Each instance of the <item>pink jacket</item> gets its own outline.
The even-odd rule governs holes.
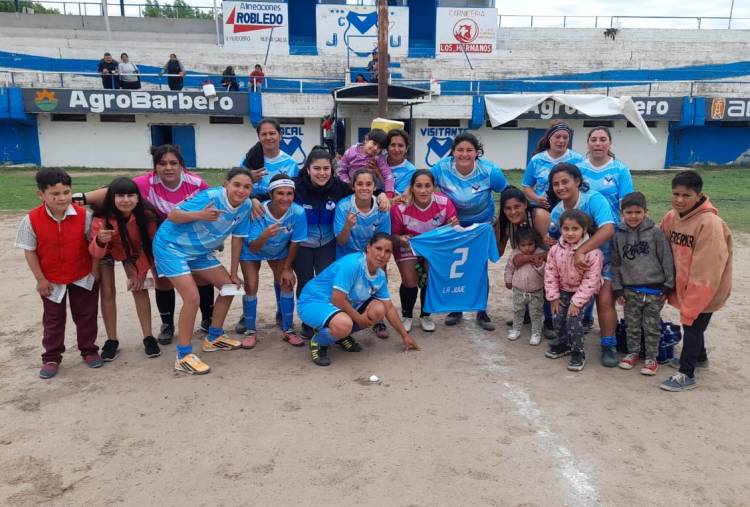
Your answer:
[[[603,254],[598,248],[589,252],[585,256],[588,267],[582,272],[574,266],[574,256],[576,249],[589,238],[585,236],[577,245],[566,244],[561,237],[558,244],[552,246],[548,254],[544,280],[545,294],[547,300],[552,301],[559,299],[561,290],[575,293],[571,303],[578,307],[582,307],[598,292],[601,285],[601,274],[603,263]]]
[[[511,283],[512,287],[527,293],[539,291],[544,287],[545,265],[536,268],[532,263],[525,264],[520,267],[513,266],[513,258],[521,253],[517,249],[513,249],[505,267],[504,276],[505,283]],[[544,250],[540,248],[536,248],[535,254],[543,254]]]

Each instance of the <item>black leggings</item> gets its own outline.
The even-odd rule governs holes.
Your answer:
[[[297,287],[296,292],[298,297],[303,288],[311,279],[322,271],[336,260],[336,242],[333,240],[320,247],[313,248],[300,246],[293,264],[293,269],[297,278]]]

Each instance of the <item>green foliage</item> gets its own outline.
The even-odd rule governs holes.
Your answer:
[[[159,0],[146,0],[146,6],[143,11],[143,17],[160,17],[186,19],[213,19],[212,12],[192,7],[183,0],[174,0],[173,4],[164,3],[163,5],[159,3]]]
[[[39,3],[24,0],[20,2],[20,12],[30,11],[36,14],[60,14],[59,10],[55,8],[48,8]],[[10,0],[0,0],[0,12],[16,12],[16,6],[14,1]]]

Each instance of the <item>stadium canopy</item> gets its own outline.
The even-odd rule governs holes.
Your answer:
[[[636,107],[631,97],[627,96],[615,97],[593,94],[492,94],[484,96],[487,114],[493,127],[503,124],[515,119],[546,100],[551,99],[564,105],[572,107],[584,114],[591,117],[604,117],[623,116],[628,120],[654,145],[658,142],[651,132]]]
[[[372,83],[362,84],[358,83],[339,88],[333,91],[334,102],[337,104],[373,104],[378,102],[378,83]],[[399,105],[403,106],[429,102],[431,101],[431,93],[429,89],[425,89],[407,86],[397,85],[388,85],[388,105]]]

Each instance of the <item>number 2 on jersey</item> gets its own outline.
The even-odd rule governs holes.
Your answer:
[[[454,261],[451,265],[449,277],[452,279],[460,278],[465,274],[462,272],[458,272],[457,268],[461,267],[468,259],[468,254],[469,248],[465,247],[453,249],[453,253],[460,255],[460,258]]]

